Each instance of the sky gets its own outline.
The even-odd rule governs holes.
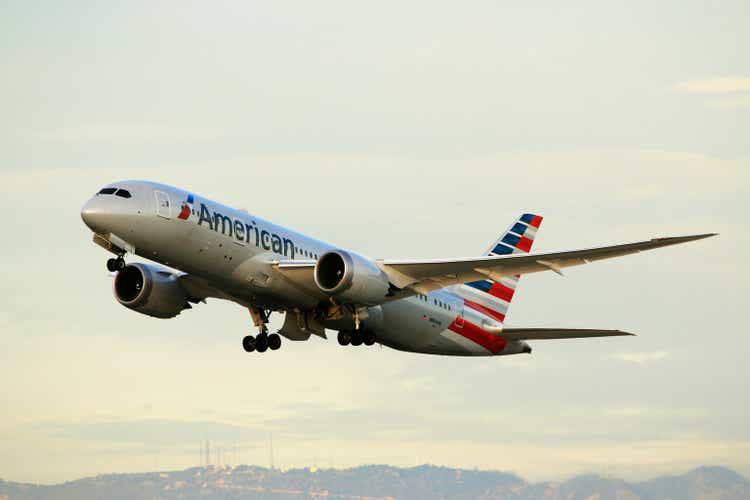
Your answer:
[[[747,2],[408,2],[0,2],[0,204],[3,227],[0,266],[0,479],[52,483],[100,473],[183,468],[199,464],[202,440],[225,452],[223,462],[269,465],[269,439],[272,434],[276,467],[438,464],[512,471],[532,480],[557,479],[588,471],[636,480],[707,464],[727,465],[750,477],[750,405],[748,356],[750,165],[750,7]],[[342,348],[332,338],[285,344],[278,352],[247,355],[240,341],[252,328],[247,310],[215,299],[168,321],[140,315],[116,303],[102,251],[80,219],[80,207],[102,185],[127,177],[167,182],[378,259],[476,256],[525,210],[545,215],[534,250],[553,251],[673,235],[718,232],[719,237],[568,270],[522,277],[508,320],[510,325],[615,328],[638,332],[638,337],[534,342],[532,355],[468,359],[409,354],[382,348]]]

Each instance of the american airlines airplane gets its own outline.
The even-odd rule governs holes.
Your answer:
[[[505,320],[519,280],[522,274],[546,271],[562,274],[563,268],[705,238],[713,234],[652,239],[648,241],[551,253],[529,253],[543,217],[524,213],[479,256],[463,258],[392,260],[377,260],[326,243],[182,189],[153,182],[129,180],[109,184],[96,193],[82,208],[81,218],[93,232],[93,241],[117,256],[107,261],[107,269],[116,273],[113,286],[115,298],[126,307],[156,318],[171,318],[210,297],[229,300],[247,308],[259,334],[244,336],[242,346],[248,352],[280,349],[281,336],[294,341],[308,340],[312,334],[326,338],[326,329],[338,331],[338,343],[352,346],[380,344],[403,351],[456,356],[488,356],[532,353],[527,340],[633,335],[619,330],[505,327]],[[269,334],[267,324],[271,312],[286,313],[280,332]],[[124,255],[136,254],[156,264],[125,263]]]

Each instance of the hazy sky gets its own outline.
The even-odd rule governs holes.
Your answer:
[[[750,476],[748,361],[750,165],[750,5],[746,2],[601,2],[512,4],[501,2],[0,2],[0,7],[0,202],[3,226],[0,292],[0,478],[48,483],[98,473],[187,467],[198,463],[201,439],[229,450],[237,443],[241,462],[268,464],[268,434],[273,433],[277,466],[431,463],[514,471],[535,480],[593,471],[637,479],[705,464],[725,464]],[[508,319],[512,325],[619,328],[640,333],[634,338],[535,342],[533,356],[466,359],[407,354],[383,348],[341,348],[334,340],[285,343],[281,351],[259,355],[244,354],[240,341],[252,326],[246,310],[214,299],[169,321],[136,314],[116,303],[104,265],[106,257],[79,218],[80,205],[103,184],[121,178],[147,178],[180,186],[378,258],[467,256],[479,253],[520,213],[530,209],[546,216],[534,249],[550,251],[668,235],[719,231],[718,238],[570,270],[563,279],[551,273],[523,277]]]

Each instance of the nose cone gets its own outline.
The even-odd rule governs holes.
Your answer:
[[[102,202],[96,196],[87,202],[82,208],[81,213],[81,217],[83,221],[92,231],[100,233],[105,232],[106,224],[108,217],[108,213]]]

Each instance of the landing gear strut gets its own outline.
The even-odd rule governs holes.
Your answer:
[[[111,258],[107,260],[106,266],[108,271],[112,272],[121,271],[126,265],[123,256],[119,256],[116,258]]]

